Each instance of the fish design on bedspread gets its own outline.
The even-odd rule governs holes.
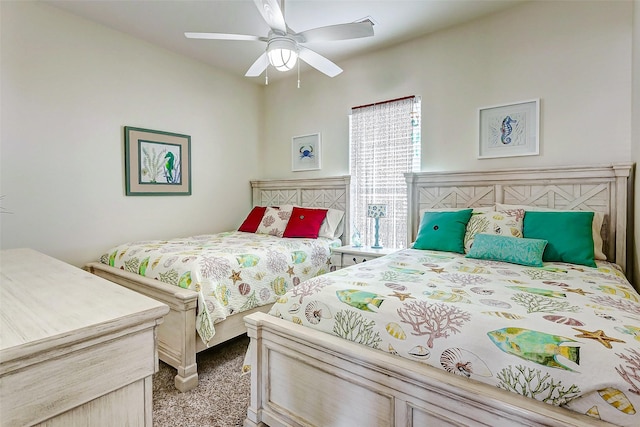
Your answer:
[[[235,257],[238,263],[238,265],[245,268],[254,267],[257,265],[261,258],[257,256],[252,254],[242,254]]]
[[[340,301],[351,306],[364,311],[374,311],[373,307],[379,308],[384,300],[383,296],[374,293],[351,289],[337,291],[336,293]]]
[[[579,365],[580,355],[580,347],[560,346],[566,342],[575,342],[575,340],[563,337],[526,329],[514,327],[509,327],[488,332],[487,334],[494,344],[499,347],[502,351],[545,366],[564,369],[572,371],[573,370],[558,361],[558,356],[561,356]]]

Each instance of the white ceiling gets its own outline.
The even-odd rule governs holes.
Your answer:
[[[183,32],[216,32],[267,36],[269,29],[252,0],[45,0],[49,4],[168,49],[228,71],[241,77],[264,51],[267,44],[255,41],[232,41],[187,39]],[[285,0],[284,15],[288,26],[294,31],[299,32],[316,27],[353,22],[369,16],[375,24],[373,37],[353,40],[308,43],[304,45],[341,66],[341,60],[402,42],[432,32],[508,8],[525,0]],[[264,83],[263,77],[251,78],[258,83]],[[276,77],[276,72],[269,69],[269,78]],[[300,66],[303,73],[310,67],[305,64]]]

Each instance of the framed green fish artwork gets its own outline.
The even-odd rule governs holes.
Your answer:
[[[125,178],[126,196],[152,196],[191,195],[190,136],[182,134],[125,126]]]
[[[479,144],[478,159],[505,157],[539,155],[539,133],[540,99],[535,99],[516,103],[479,108]]]

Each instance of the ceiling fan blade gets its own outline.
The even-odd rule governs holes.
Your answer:
[[[369,37],[374,35],[373,24],[369,21],[362,21],[364,22],[342,24],[320,27],[300,32],[295,36],[304,38],[300,40],[300,42],[333,41]]]
[[[266,69],[269,64],[267,54],[265,51],[252,65],[246,73],[245,76],[248,77],[255,77],[260,76],[265,69]]]
[[[302,46],[298,46],[299,50],[299,58],[303,60],[307,63],[314,68],[330,77],[334,77],[344,71],[334,63],[321,55],[307,48]]]
[[[253,0],[260,13],[271,29],[283,34],[283,35],[287,33],[287,29],[283,13],[278,0]]]
[[[267,41],[268,39],[264,37],[257,36],[251,35],[231,34],[219,33],[211,33],[189,32],[185,32],[185,37],[193,39],[202,39],[225,40],[252,41]]]

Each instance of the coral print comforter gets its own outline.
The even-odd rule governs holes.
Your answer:
[[[640,339],[640,298],[615,265],[598,261],[598,269],[563,263],[545,263],[543,267],[537,268],[499,262],[470,259],[452,253],[407,249],[399,252],[308,280],[291,289],[273,305],[270,314],[374,348],[489,384],[516,393],[624,426],[640,426]]]
[[[233,231],[221,233],[166,240],[140,241],[117,246],[100,257],[102,263],[170,284],[199,292],[196,329],[205,344],[215,335],[214,322],[225,318],[229,315],[272,303],[295,284],[327,272],[331,246],[340,246],[340,241],[325,238],[309,239],[288,239],[267,235]]]

